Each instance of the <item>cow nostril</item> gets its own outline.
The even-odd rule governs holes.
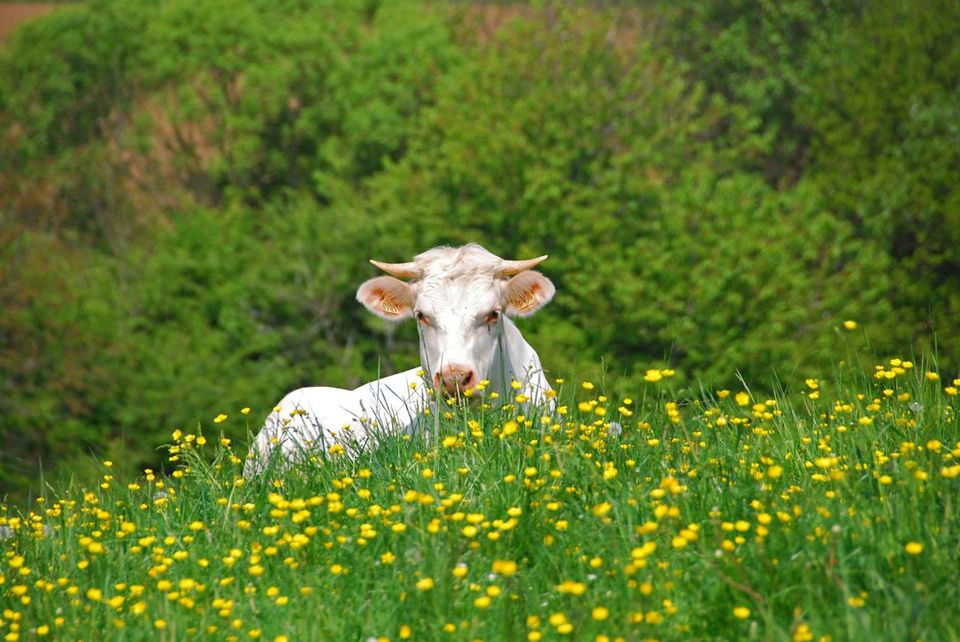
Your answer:
[[[477,381],[477,374],[472,368],[459,365],[452,365],[444,368],[434,374],[434,382],[436,390],[441,390],[450,395],[457,395],[466,391],[474,387]]]

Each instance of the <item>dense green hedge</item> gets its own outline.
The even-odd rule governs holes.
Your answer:
[[[614,374],[621,391],[635,393],[648,367],[667,364],[679,370],[679,385],[735,385],[738,374],[774,385],[773,371],[813,372],[867,348],[878,355],[938,345],[946,365],[960,364],[960,228],[958,224],[960,65],[957,4],[943,1],[936,15],[920,2],[653,3],[638,8],[301,1],[93,0],[24,25],[0,54],[0,382],[0,432],[4,441],[0,489],[22,491],[43,470],[82,470],[88,451],[134,466],[152,465],[169,431],[252,405],[251,424],[289,388],[309,384],[352,385],[417,362],[416,335],[412,327],[387,329],[353,302],[354,287],[373,272],[365,259],[403,260],[433,244],[478,241],[504,256],[552,255],[543,269],[559,286],[556,301],[522,327],[556,375]],[[845,318],[860,322],[855,334],[839,331]]]

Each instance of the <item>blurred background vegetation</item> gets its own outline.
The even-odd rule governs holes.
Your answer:
[[[418,362],[413,325],[388,329],[354,302],[355,286],[375,273],[367,258],[401,262],[434,245],[477,241],[504,257],[552,256],[543,269],[558,286],[558,297],[522,329],[555,376],[606,377],[609,392],[636,394],[647,368],[673,366],[679,386],[729,386],[822,374],[850,355],[937,354],[945,368],[960,365],[960,4],[952,0],[645,1],[638,3],[434,3],[322,0],[88,0],[23,24],[0,47],[0,494],[22,495],[43,475],[90,474],[96,457],[112,459],[120,472],[159,465],[158,449],[175,427],[191,429],[222,412],[233,415],[222,427],[235,439],[246,434],[237,410],[251,406],[250,429],[287,390],[306,385],[351,386]],[[845,318],[860,323],[852,334],[840,328]]]

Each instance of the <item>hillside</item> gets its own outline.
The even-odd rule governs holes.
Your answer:
[[[554,303],[522,328],[551,373],[609,381],[609,394],[636,395],[649,368],[675,369],[681,398],[748,380],[762,390],[830,372],[838,361],[869,364],[909,348],[912,357],[955,373],[960,365],[960,267],[958,79],[960,55],[957,3],[827,3],[798,0],[773,5],[709,2],[574,5],[426,3],[97,0],[64,8],[22,26],[0,52],[0,434],[0,491],[25,500],[43,481],[95,477],[98,458],[115,461],[120,476],[161,465],[160,446],[174,428],[187,430],[225,411],[248,406],[261,418],[287,390],[303,385],[351,386],[416,364],[417,340],[413,325],[387,329],[353,301],[355,288],[373,273],[367,258],[401,262],[434,245],[477,241],[503,257],[552,256],[542,269],[559,287]]]

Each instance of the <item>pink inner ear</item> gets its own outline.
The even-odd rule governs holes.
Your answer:
[[[398,320],[410,315],[413,302],[411,290],[408,285],[392,277],[384,276],[371,279],[363,283],[358,290],[356,299],[372,312],[387,319]]]
[[[393,292],[384,288],[375,288],[371,293],[372,304],[387,316],[401,316],[404,310],[405,306],[398,296]]]
[[[507,312],[521,316],[530,316],[552,299],[555,289],[552,283],[543,275],[534,271],[525,271],[512,278],[506,286],[505,301],[507,308]]]
[[[517,291],[511,293],[508,299],[508,304],[518,312],[523,313],[534,310],[538,305],[538,294],[542,288],[535,282],[522,289],[518,288]]]

